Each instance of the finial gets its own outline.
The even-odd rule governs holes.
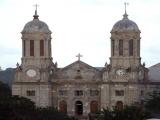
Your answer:
[[[145,67],[145,63],[144,61],[142,65]]]
[[[109,66],[108,65],[107,61],[105,64],[105,67]]]
[[[16,63],[17,69],[19,67],[19,63],[17,61],[17,65]]]
[[[125,20],[126,18],[127,20],[128,16],[126,8],[128,4],[129,5],[130,4],[125,2],[124,4],[125,6],[125,14],[123,16]]]
[[[38,19],[39,16],[37,14],[37,7],[40,6],[36,4],[34,5],[36,9],[35,10],[35,14],[34,17],[33,15],[34,19]]]
[[[78,57],[78,61],[80,61],[80,58],[83,57],[80,53],[75,57]]]
[[[58,64],[59,63],[55,62],[55,66],[57,69]]]

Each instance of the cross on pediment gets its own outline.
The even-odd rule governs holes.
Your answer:
[[[83,57],[80,53],[77,55],[75,56],[78,57],[78,61],[80,61],[80,58]]]

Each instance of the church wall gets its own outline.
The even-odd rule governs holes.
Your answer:
[[[110,107],[110,101],[111,103],[110,98],[110,93],[111,95],[110,86],[107,84],[103,84],[99,87],[101,87],[101,100],[100,98],[101,109],[108,107]]]
[[[15,95],[19,95],[30,99],[38,106],[44,107],[49,106],[51,106],[51,86],[49,85],[38,85],[34,84],[36,85],[32,84],[33,85],[29,84],[24,84],[24,83],[20,85],[12,85],[12,94]],[[35,93],[35,95],[29,95],[28,96],[27,91],[34,91]]]
[[[113,67],[122,67],[123,66],[125,68],[132,67],[133,64],[133,66],[137,66],[141,63],[139,63],[140,58],[139,57],[135,58],[131,57],[124,57],[126,58],[121,57],[112,57],[112,60],[111,61],[113,65]],[[118,58],[118,62],[117,63],[117,58]]]
[[[101,85],[101,108],[103,108],[110,107],[110,108],[116,105],[117,101],[122,101],[124,105],[130,105],[140,103],[143,98],[144,97],[146,92],[145,91],[147,90],[146,86],[142,85],[134,84],[123,84],[125,83],[119,84],[121,83],[117,84],[116,83],[112,84],[108,83],[103,85]],[[116,91],[124,91],[123,95],[116,95]]]
[[[138,84],[130,84],[126,86],[125,87],[125,102],[123,102],[127,105],[131,105],[138,102],[139,100],[139,89],[137,85]]]
[[[56,95],[53,100],[54,102],[55,103],[54,107],[55,106],[59,109],[60,109],[59,106],[60,104],[59,103],[64,100],[65,102],[66,100],[67,106],[67,113],[72,116],[73,115],[75,115],[75,105],[76,101],[81,101],[83,104],[83,115],[88,115],[88,114],[90,111],[90,106],[91,108],[90,103],[93,101],[97,101],[98,103],[99,108],[100,106],[100,90],[98,86],[98,85],[82,84],[71,84],[67,83],[69,84],[63,84],[56,86],[53,85],[54,90],[54,92],[55,90],[54,95]],[[99,94],[95,96],[91,96],[90,94],[90,90],[98,90],[99,92]],[[75,91],[76,91],[79,90],[83,91],[83,95],[79,96],[77,96],[75,95]],[[67,92],[63,95],[60,95],[59,92],[61,90],[65,91]],[[57,100],[57,102],[54,101],[55,100]]]
[[[23,86],[19,85],[13,85],[12,83],[12,95],[21,95],[22,94],[21,91],[22,93],[21,87]]]

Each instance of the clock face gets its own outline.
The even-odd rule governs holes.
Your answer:
[[[118,69],[116,72],[117,75],[122,76],[125,74],[125,70],[123,69]]]
[[[31,69],[27,70],[26,74],[30,77],[35,77],[36,75],[36,71],[34,69]]]

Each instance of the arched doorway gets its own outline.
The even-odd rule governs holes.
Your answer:
[[[98,112],[98,102],[96,101],[91,101],[90,106],[90,111],[91,113],[95,113]]]
[[[60,101],[59,104],[59,111],[65,113],[67,113],[67,105],[66,101],[62,100],[64,101]]]
[[[83,113],[83,103],[80,101],[76,101],[75,104],[75,114],[78,115],[82,115]]]
[[[121,111],[123,108],[123,102],[121,101],[117,101],[116,104],[116,109]]]

